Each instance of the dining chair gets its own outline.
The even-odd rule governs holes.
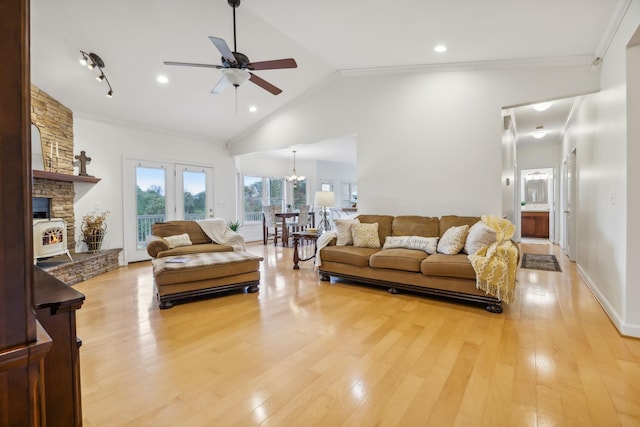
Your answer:
[[[290,223],[289,226],[294,231],[301,231],[303,230],[311,225],[311,221],[310,206],[308,205],[304,205],[300,207],[298,215],[296,220]]]
[[[273,237],[274,245],[277,245],[278,237],[278,233],[279,229],[282,230],[282,224],[276,216],[276,210],[275,206],[263,206],[263,244],[267,245],[268,238]],[[273,229],[273,233],[269,232],[271,227]]]

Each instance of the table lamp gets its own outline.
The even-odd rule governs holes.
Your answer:
[[[331,225],[328,216],[328,208],[333,207],[335,203],[335,196],[334,192],[330,191],[316,191],[314,201],[314,206],[322,208],[322,219],[319,226],[319,231],[323,232],[331,230]]]

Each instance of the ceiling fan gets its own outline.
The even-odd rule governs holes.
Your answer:
[[[241,85],[248,80],[274,95],[280,94],[282,90],[251,72],[257,70],[265,70],[294,68],[298,67],[296,61],[292,58],[255,62],[251,62],[246,55],[237,51],[236,38],[236,8],[239,7],[241,0],[227,0],[228,4],[233,8],[233,18],[234,52],[231,51],[225,40],[215,37],[210,36],[209,38],[222,55],[221,61],[222,65],[192,63],[164,61],[164,65],[184,66],[221,69],[223,76],[211,91],[211,93],[216,94],[221,93],[230,82],[236,89]]]

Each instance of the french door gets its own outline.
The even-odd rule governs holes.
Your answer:
[[[214,216],[213,205],[213,169],[209,167],[162,162],[145,161],[129,159],[125,162],[124,198],[124,209],[125,257],[127,262],[142,261],[150,258],[146,251],[146,243],[154,223],[177,219],[198,220]]]

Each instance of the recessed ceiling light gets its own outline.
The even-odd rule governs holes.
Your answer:
[[[543,127],[544,126],[537,126],[535,132],[533,132],[532,136],[537,139],[540,139],[546,136],[546,132]]]
[[[255,106],[251,106],[249,109],[250,113],[251,111],[252,113],[257,111],[257,107]]]
[[[165,75],[158,75],[156,79],[157,82],[163,84],[167,84],[169,81],[168,77]]]
[[[536,111],[544,111],[548,109],[549,109],[552,104],[552,102],[541,102],[543,103],[534,104],[533,107]]]
[[[443,53],[447,51],[447,47],[444,45],[438,45],[434,47],[434,51],[438,53]]]

